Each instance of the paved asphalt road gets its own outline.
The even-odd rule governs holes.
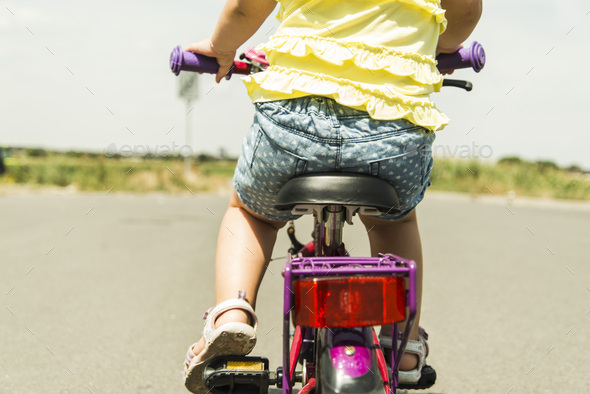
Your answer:
[[[213,303],[213,266],[215,237],[228,198],[224,196],[90,195],[37,195],[0,197],[0,372],[0,393],[186,393],[181,382],[182,363],[187,346],[201,335],[202,312]],[[590,314],[590,210],[587,205],[517,202],[507,207],[505,201],[432,194],[419,209],[426,264],[425,300],[422,325],[430,332],[431,363],[438,370],[439,381],[429,393],[584,393],[590,390],[589,324]],[[282,259],[273,261],[259,297],[259,344],[254,354],[268,355],[276,368],[280,355],[280,300]],[[347,229],[347,245],[358,255],[369,252],[361,225],[357,224]],[[280,258],[286,254],[287,238],[283,232],[274,254]],[[300,235],[310,232],[304,218],[298,229]]]

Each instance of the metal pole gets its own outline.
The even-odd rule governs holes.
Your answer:
[[[179,96],[186,100],[185,131],[185,145],[188,149],[189,156],[184,158],[184,174],[186,178],[191,175],[192,154],[191,138],[192,120],[192,103],[198,96],[198,74],[194,73],[181,73],[179,80]]]
[[[187,112],[185,124],[186,124],[185,137],[185,142],[186,146],[191,147],[191,129],[192,121],[191,123],[192,114],[191,107],[192,101],[190,98],[186,100],[187,106]],[[188,149],[189,155],[184,157],[184,172],[185,176],[189,176],[191,172],[192,149]]]

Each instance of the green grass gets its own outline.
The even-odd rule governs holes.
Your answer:
[[[512,191],[519,195],[563,199],[590,200],[590,177],[578,171],[569,171],[565,169],[561,169],[552,163],[544,162],[530,162],[519,160],[504,159],[494,164],[475,161],[439,159],[435,161],[434,168],[431,174],[432,189],[437,190],[461,192],[476,194],[492,194],[501,195]]]
[[[55,152],[30,148],[11,151],[12,155],[6,159],[7,171],[0,179],[0,184],[17,184],[35,187],[51,186],[64,187],[68,186],[83,191],[106,191],[111,190],[142,193],[155,191],[171,193],[212,192],[229,188],[236,161],[231,159],[221,160],[205,155],[198,156],[193,162],[190,176],[184,176],[184,159],[171,157],[135,159],[118,157],[108,158],[101,154],[81,152]],[[431,176],[433,185],[430,189],[477,194],[487,194],[502,195],[510,192],[516,195],[581,200],[590,200],[590,176],[574,166],[564,170],[550,161],[530,162],[513,157],[503,159],[496,163],[462,160],[436,159]]]
[[[183,160],[157,159],[133,159],[97,157],[74,157],[70,155],[53,155],[48,157],[20,157],[7,159],[7,172],[4,176],[3,182],[9,184],[24,184],[34,186],[74,186],[77,190],[86,191],[103,191],[112,189],[117,191],[138,192],[148,192],[157,191],[173,193],[186,192],[205,192],[216,191],[222,188],[227,188],[235,165],[235,161],[229,161],[209,162],[201,164],[193,164],[191,176],[184,177],[184,164]]]

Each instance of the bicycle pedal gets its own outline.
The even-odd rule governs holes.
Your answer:
[[[267,394],[270,383],[274,384],[269,367],[269,359],[261,357],[233,356],[222,356],[211,360],[205,369],[203,377],[206,385],[212,394]]]

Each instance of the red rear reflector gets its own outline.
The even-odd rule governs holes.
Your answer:
[[[405,294],[404,281],[402,277],[372,277],[317,278],[303,279],[294,281],[295,300],[294,321],[296,325],[315,327],[350,327],[389,324],[405,319]]]

